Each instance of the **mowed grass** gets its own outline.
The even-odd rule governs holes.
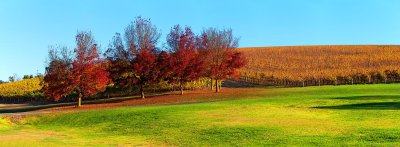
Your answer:
[[[327,86],[299,88],[260,88],[254,89],[254,93],[245,95],[240,93],[243,89],[237,89],[238,93],[232,100],[191,104],[160,106],[126,107],[74,112],[68,112],[27,117],[17,124],[10,123],[6,118],[0,119],[0,146],[108,146],[112,145],[131,146],[264,146],[268,145],[297,146],[394,146],[400,145],[400,84],[378,84],[372,85]],[[222,96],[216,93],[215,97]]]

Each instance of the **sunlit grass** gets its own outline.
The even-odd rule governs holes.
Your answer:
[[[10,124],[10,123],[7,119],[3,118],[0,117],[0,132],[8,129],[11,127]]]
[[[148,146],[259,146],[271,145],[320,146],[344,145],[369,146],[400,145],[400,108],[396,106],[400,101],[400,84],[377,84],[379,85],[330,86],[297,88],[261,88],[250,94],[241,94],[238,88],[238,95],[231,95],[233,100],[192,104],[161,106],[127,107],[63,113],[26,118],[21,124],[11,126],[10,131],[1,132],[0,142],[9,146],[25,145],[34,140],[33,146],[63,145],[68,146],[107,146],[111,145]],[[12,136],[19,136],[25,142],[13,144]],[[218,98],[225,95],[214,95]],[[0,124],[6,121],[0,119]]]

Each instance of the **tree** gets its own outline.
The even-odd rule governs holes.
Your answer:
[[[12,76],[9,76],[9,82],[14,82],[15,80],[16,79]]]
[[[197,51],[197,44],[198,38],[192,31],[190,27],[185,27],[184,31],[179,25],[175,25],[171,30],[167,37],[167,41],[169,48],[172,52],[172,64],[171,69],[173,72],[171,76],[171,80],[170,81],[174,83],[178,83],[180,87],[181,95],[183,95],[183,85],[188,82],[199,79],[202,75],[202,72],[204,68],[204,63],[202,59]]]
[[[29,79],[33,78],[33,75],[25,75],[24,74],[23,79]]]
[[[9,82],[14,82],[20,80],[20,79],[17,74],[12,74],[14,75],[9,77]]]
[[[169,61],[164,60],[169,60],[168,53],[158,51],[155,46],[160,36],[160,34],[155,26],[153,26],[150,20],[139,17],[137,17],[135,21],[128,25],[125,30],[126,49],[122,43],[122,40],[119,34],[115,35],[106,54],[107,58],[110,62],[109,69],[113,78],[113,82],[121,85],[128,86],[139,85],[141,98],[145,98],[143,86],[156,83],[163,79],[167,72],[164,67]]]
[[[70,51],[65,47],[61,47],[57,46],[59,47],[50,47],[49,52],[48,66],[46,68],[46,73],[43,79],[44,83],[42,90],[47,98],[50,98],[56,101],[58,101],[63,97],[67,95],[71,90],[71,82],[69,78],[71,77],[72,61],[72,55]]]
[[[108,62],[107,61],[108,64],[107,69],[110,74],[111,79],[115,86],[123,86],[132,87],[134,86],[136,81],[134,76],[133,75],[133,69],[131,63],[133,61],[133,57],[135,53],[130,51],[131,50],[126,50],[125,45],[124,47],[123,41],[119,33],[116,33],[109,45],[109,46],[104,55],[105,55]]]
[[[131,65],[132,65],[133,76],[136,80],[136,84],[139,84],[140,90],[141,98],[145,98],[144,93],[143,86],[154,83],[158,81],[158,77],[155,77],[155,74],[153,73],[157,67],[157,59],[156,48],[155,46],[160,36],[160,34],[155,26],[154,27],[149,19],[145,19],[138,16],[135,21],[126,27],[125,32],[126,42],[129,51],[132,55]]]
[[[81,104],[81,99],[95,94],[100,91],[104,91],[106,87],[110,80],[108,77],[109,75],[104,66],[104,62],[100,59],[99,54],[97,50],[97,45],[94,40],[92,34],[89,32],[79,32],[76,37],[76,41],[77,45],[74,51],[75,55],[75,59],[72,65],[72,75],[70,76],[71,84],[71,89],[78,94],[78,108]]]
[[[218,30],[215,28],[210,28],[203,30],[201,37],[201,44],[202,52],[205,56],[206,68],[206,76],[211,78],[211,80],[215,79],[215,92],[219,92],[219,84],[220,80],[224,80],[224,79],[233,77],[237,77],[237,70],[245,65],[245,59],[243,55],[239,52],[235,50],[237,48],[239,39],[234,37],[231,29]]]
[[[104,67],[104,62],[100,59],[99,54],[97,50],[97,45],[94,40],[92,34],[89,32],[79,32],[76,36],[76,41],[77,45],[74,51],[74,57],[71,59],[68,53],[63,54],[60,58],[56,51],[50,50],[50,63],[46,71],[46,75],[44,79],[46,84],[43,89],[46,95],[46,96],[54,98],[55,100],[59,100],[60,98],[69,94],[74,93],[78,95],[78,102],[77,106],[80,107],[81,105],[82,98],[86,98],[99,92],[100,91],[104,91],[106,87],[110,80],[108,77],[108,73]],[[64,52],[69,52],[64,49]]]
[[[36,73],[38,74],[33,77],[38,78],[44,77],[42,73]]]

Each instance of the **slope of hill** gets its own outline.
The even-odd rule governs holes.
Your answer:
[[[62,112],[22,117],[17,116],[13,118],[0,116],[0,146],[130,146],[398,146],[400,142],[400,99],[399,90],[400,84],[375,84],[371,85],[355,85],[294,88],[255,88],[250,90],[241,88],[230,89],[236,93],[225,93],[213,94],[212,99],[223,99],[227,101],[218,101],[189,104],[154,106],[109,108],[103,109]],[[211,93],[203,93],[190,92],[194,95],[179,96],[181,100],[190,99],[195,96],[200,98]]]
[[[344,46],[294,46],[272,47],[243,48],[239,49],[247,57],[248,63],[240,72],[243,79],[250,80],[257,83],[261,83],[273,85],[283,85],[291,83],[295,86],[303,85],[334,84],[368,83],[391,82],[400,81],[399,71],[400,67],[400,46],[390,45],[362,45]]]
[[[0,100],[6,101],[10,101],[14,102],[19,101],[26,101],[26,99],[31,99],[40,98],[44,95],[40,92],[41,86],[42,88],[41,83],[42,79],[40,78],[34,78],[30,79],[27,79],[9,83],[0,84]]]

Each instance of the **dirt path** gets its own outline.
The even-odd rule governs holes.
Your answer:
[[[224,89],[221,93],[214,93],[208,90],[204,90],[188,91],[183,95],[175,94],[169,94],[158,96],[151,96],[144,99],[137,98],[111,103],[94,104],[90,104],[82,105],[80,109],[86,109],[107,108],[111,107],[132,106],[139,106],[160,105],[183,104],[192,103],[205,102],[222,100],[227,99],[232,99],[229,97],[238,93],[248,93],[254,91],[250,89]],[[68,106],[64,107],[58,107],[39,110],[38,111],[61,110],[73,110],[78,109],[74,106]]]
[[[219,93],[215,93],[209,90],[205,90],[185,91],[185,95],[178,95],[179,92],[168,94],[157,96],[150,96],[143,99],[137,98],[133,98],[111,102],[94,104],[85,104],[78,108],[77,109],[75,105],[46,108],[31,111],[15,113],[4,113],[0,114],[1,115],[18,119],[27,115],[46,114],[58,112],[79,111],[83,110],[96,109],[108,108],[130,106],[145,106],[168,105],[180,104],[197,103],[215,101],[225,100],[230,99],[235,99],[236,95],[240,94],[243,95],[247,95],[253,93],[258,89],[250,88],[225,88]]]

